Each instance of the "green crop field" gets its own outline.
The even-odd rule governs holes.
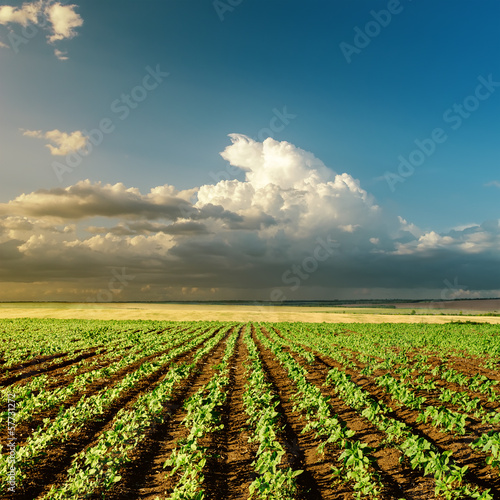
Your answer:
[[[26,319],[0,319],[1,357],[0,377],[1,421],[0,498],[32,499],[335,499],[500,498],[500,330],[497,325],[468,323],[439,324],[254,322]]]

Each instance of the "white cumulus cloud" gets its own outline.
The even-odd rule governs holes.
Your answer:
[[[57,156],[64,156],[69,153],[77,151],[86,147],[88,139],[81,131],[76,131],[69,133],[63,132],[56,129],[46,132],[45,133],[39,130],[27,130],[21,129],[24,136],[42,139],[47,139],[50,143],[45,146],[48,147],[52,155]]]
[[[76,5],[63,5],[58,2],[47,6],[45,10],[47,16],[52,26],[52,35],[49,36],[49,41],[54,42],[60,40],[72,38],[76,35],[75,29],[83,25],[83,20],[79,14],[75,11]]]
[[[30,3],[23,3],[20,8],[6,5],[0,7],[0,24],[5,25],[13,23],[19,24],[23,26],[27,26],[30,23],[36,24],[40,15],[43,11],[43,2],[41,1]]]
[[[233,165],[245,171],[245,180],[221,181],[214,185],[202,185],[198,192],[197,208],[209,203],[221,206],[244,217],[266,214],[276,222],[269,230],[275,232],[280,229],[289,234],[307,236],[319,231],[329,231],[352,232],[363,228],[369,232],[375,230],[382,222],[382,212],[365,190],[361,188],[359,182],[347,173],[337,174],[328,168],[311,153],[303,150],[285,141],[280,142],[269,138],[260,143],[242,135],[230,134],[232,142],[220,155]],[[400,225],[396,217],[391,217],[390,226],[396,230]],[[385,217],[384,224],[388,223],[389,217]]]

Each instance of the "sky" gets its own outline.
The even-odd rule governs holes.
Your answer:
[[[261,301],[411,298],[453,299],[500,296],[500,140],[500,5],[499,1],[323,0],[198,0],[75,2],[44,0],[21,2],[0,2],[0,300],[60,300],[93,302],[139,300],[257,300]]]

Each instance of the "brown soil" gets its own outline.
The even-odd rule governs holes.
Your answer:
[[[191,374],[178,388],[174,393],[170,402],[166,405],[165,410],[161,417],[163,421],[151,427],[148,434],[131,455],[131,463],[121,472],[122,481],[108,492],[105,497],[111,500],[118,500],[128,498],[154,499],[158,495],[165,495],[174,488],[176,483],[175,478],[169,475],[169,469],[164,467],[164,463],[170,456],[178,439],[187,436],[187,429],[181,424],[186,414],[182,406],[184,401],[191,396],[207,383],[214,373],[211,367],[222,359],[225,347],[225,343],[223,339],[207,356],[201,360]],[[230,333],[225,336],[226,340]]]
[[[15,493],[4,498],[31,500],[46,493],[51,486],[63,483],[66,477],[66,472],[71,463],[73,455],[96,443],[99,435],[110,427],[117,412],[123,407],[131,407],[140,395],[145,391],[151,390],[168,371],[170,363],[144,379],[133,388],[126,391],[101,415],[93,421],[89,421],[81,431],[72,436],[66,443],[48,448],[46,454],[43,458],[41,463],[33,464],[27,472],[28,479],[22,488],[17,488]],[[142,363],[153,359],[169,351],[167,350],[148,356],[125,368],[109,380],[98,382],[87,388],[84,394],[93,394],[104,387],[111,386],[127,374],[136,370]],[[199,347],[195,348],[172,361],[180,363],[189,361]],[[29,433],[35,428],[31,422],[30,431],[26,432],[22,425],[16,428],[16,436],[20,436],[23,431],[24,442]],[[67,407],[74,404],[84,395],[80,393],[66,402]],[[22,444],[20,438],[17,443]]]
[[[341,453],[329,450],[323,455],[317,454],[317,449],[322,440],[315,437],[314,431],[302,432],[306,423],[293,409],[294,404],[291,399],[295,392],[294,388],[286,372],[281,366],[273,354],[263,346],[254,334],[254,340],[259,350],[262,362],[269,379],[275,387],[281,403],[278,408],[283,415],[286,439],[293,456],[288,459],[294,469],[304,471],[297,479],[300,495],[296,498],[303,499],[333,500],[351,498],[350,489],[342,485],[333,485],[331,479],[331,466]]]
[[[9,386],[16,382],[44,373],[51,373],[54,371],[67,367],[80,361],[95,356],[97,348],[92,347],[78,355],[64,360],[59,363],[50,362],[56,359],[63,358],[68,354],[57,355],[42,360],[33,360],[27,363],[17,365],[11,369],[17,372],[12,374],[9,368],[9,374],[0,381],[0,386]]]
[[[358,372],[365,364],[357,362],[357,369],[345,368],[328,356],[315,353],[315,361],[310,365],[299,355],[287,349],[297,362],[309,370],[308,380],[329,398],[332,414],[336,414],[340,421],[356,432],[354,438],[368,444],[372,450],[373,470],[379,475],[383,488],[380,500],[422,500],[434,497],[434,480],[412,469],[406,461],[400,462],[401,453],[397,448],[384,443],[385,435],[359,414],[343,403],[331,386],[324,386],[328,371],[333,367],[341,369],[351,376],[354,382],[392,409],[391,417],[406,423],[415,433],[428,439],[441,451],[452,450],[454,459],[459,466],[468,465],[467,481],[482,487],[490,487],[495,498],[500,498],[500,477],[497,470],[484,465],[485,454],[472,451],[468,445],[475,437],[493,428],[500,431],[500,426],[485,426],[473,419],[468,423],[466,436],[443,432],[428,424],[416,422],[417,411],[397,406],[381,387],[377,387],[373,376],[363,376]],[[200,362],[187,379],[180,383],[163,412],[162,421],[151,426],[143,440],[129,457],[131,461],[119,472],[123,479],[107,492],[98,492],[88,498],[103,498],[112,500],[165,498],[173,489],[179,476],[169,476],[169,468],[162,467],[176,445],[188,431],[181,423],[186,413],[182,406],[184,401],[207,383],[214,373],[212,367],[222,359],[225,347],[224,339]],[[230,382],[227,388],[227,399],[221,410],[221,418],[224,428],[203,438],[202,443],[207,449],[204,487],[207,500],[246,500],[249,495],[248,487],[256,476],[252,464],[258,444],[247,442],[252,432],[247,427],[242,398],[246,381],[244,365],[248,352],[242,338],[245,326],[239,326],[239,338],[229,365]],[[354,498],[351,485],[338,481],[334,483],[331,476],[331,467],[337,465],[341,451],[331,446],[322,456],[316,452],[323,439],[316,438],[314,430],[302,434],[306,421],[301,414],[293,409],[295,386],[272,352],[256,339],[254,326],[246,326],[252,330],[267,378],[280,402],[277,408],[281,415],[279,440],[286,451],[282,466],[304,471],[297,477],[298,489],[296,500],[344,500]],[[111,427],[114,418],[120,407],[131,408],[139,396],[159,383],[169,368],[165,366],[122,395],[105,413],[74,434],[66,443],[52,447],[27,472],[29,479],[15,494],[4,494],[1,498],[38,499],[54,485],[63,484],[73,455],[96,443],[101,433]],[[108,379],[98,381],[63,403],[67,407],[73,405],[85,394],[90,395],[105,387],[113,385],[142,364],[169,351],[164,350],[134,363]],[[481,358],[453,356],[449,357],[449,365],[470,376],[480,372],[494,379],[500,379],[498,373],[480,368]],[[63,373],[74,360],[62,359],[45,368],[51,376],[51,387],[67,385],[74,378]],[[44,418],[55,418],[58,408],[34,416],[33,422],[20,424],[16,429],[17,444],[22,444]],[[12,385],[33,370],[43,370],[43,364],[67,356],[63,354],[18,365],[15,373],[9,373]],[[428,398],[426,403],[458,409],[437,400],[438,391],[422,391],[417,393]],[[470,393],[480,397],[484,407],[492,411],[500,408],[499,403],[490,403],[478,393]],[[198,347],[175,359],[177,363],[191,361]],[[94,348],[76,354],[81,360],[96,356]],[[469,391],[454,384],[438,380],[438,384],[456,390]],[[433,364],[440,362],[436,356],[428,361]],[[275,329],[276,333],[286,339],[286,334]]]
[[[419,302],[397,303],[390,304],[397,308],[412,308],[416,309],[420,308],[431,309],[448,309],[468,311],[496,312],[500,311],[500,299],[482,299],[478,300],[455,300],[443,301],[435,300],[437,301]]]
[[[352,439],[357,439],[369,445],[372,450],[370,455],[374,460],[374,467],[380,478],[383,485],[383,498],[392,499],[406,498],[413,499],[427,498],[427,492],[433,483],[427,478],[421,477],[410,468],[400,464],[401,452],[397,449],[388,445],[384,444],[385,433],[381,432],[366,419],[349,407],[338,397],[331,386],[324,386],[330,367],[319,358],[311,365],[307,364],[301,357],[286,347],[285,349],[291,356],[309,372],[308,381],[320,388],[323,395],[330,398],[332,413],[338,417],[340,421],[350,429],[356,432]],[[276,333],[281,333],[275,329]]]
[[[376,385],[370,377],[363,376],[351,369],[342,367],[339,363],[325,356],[316,355],[318,359],[327,366],[341,369],[351,376],[353,382],[369,392],[374,399],[381,401],[391,408],[393,412],[390,416],[399,420],[410,426],[415,434],[425,437],[441,451],[452,450],[455,462],[460,466],[468,465],[469,469],[465,479],[484,488],[491,488],[492,493],[500,493],[500,479],[497,472],[484,464],[484,454],[472,451],[468,444],[473,441],[475,437],[447,433],[437,430],[428,423],[417,423],[416,418],[419,412],[395,405],[390,396],[386,394],[384,390]],[[481,424],[477,423],[469,426],[469,430],[476,438],[483,432],[492,428],[490,425],[487,430]],[[430,483],[426,493],[429,497],[433,498],[433,488]],[[423,395],[429,396],[426,391],[421,391]]]
[[[208,462],[208,469],[205,475],[207,498],[248,498],[248,489],[255,476],[251,464],[254,459],[257,446],[253,443],[247,442],[251,434],[247,427],[247,415],[244,409],[242,397],[245,391],[246,375],[243,362],[249,354],[242,338],[245,328],[244,326],[240,332],[234,355],[229,370],[229,385],[226,403],[222,409],[221,421],[224,426],[223,430],[214,434],[209,442],[209,453],[213,456]]]

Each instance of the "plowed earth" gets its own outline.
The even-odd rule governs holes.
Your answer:
[[[273,353],[258,340],[254,325],[238,325],[228,332],[215,348],[198,363],[188,378],[180,382],[164,410],[160,421],[149,428],[144,438],[129,456],[130,461],[120,470],[121,480],[107,491],[100,491],[87,498],[128,499],[144,499],[169,498],[179,478],[163,465],[179,440],[189,433],[182,422],[186,413],[182,403],[206,384],[214,374],[213,366],[221,362],[228,337],[233,330],[239,332],[235,350],[230,360],[226,402],[221,409],[222,429],[203,438],[202,445],[207,448],[207,461],[204,471],[205,499],[248,499],[250,483],[257,477],[253,467],[258,445],[249,441],[252,432],[248,426],[242,396],[245,391],[246,378],[245,363],[249,353],[242,337],[246,328],[250,328],[262,362],[267,379],[279,401],[277,410],[280,414],[278,439],[286,452],[282,462],[283,466],[304,471],[297,478],[297,499],[335,500],[356,498],[351,484],[332,480],[331,467],[339,465],[340,450],[332,446],[322,455],[316,451],[322,440],[316,437],[314,431],[302,432],[306,424],[304,416],[294,409],[293,396],[297,390]],[[392,409],[391,417],[410,426],[414,432],[430,441],[441,451],[452,450],[454,459],[459,466],[468,465],[466,480],[472,484],[489,489],[494,498],[500,498],[500,471],[484,464],[485,454],[471,451],[468,444],[485,432],[492,429],[500,430],[500,426],[485,426],[471,419],[465,436],[441,432],[427,423],[417,423],[416,412],[402,406],[397,406],[372,377],[361,374],[362,364],[356,369],[343,367],[335,360],[306,348],[316,356],[310,364],[290,349],[284,348],[301,365],[307,369],[309,382],[317,386],[329,398],[332,411],[342,423],[355,432],[355,437],[372,447],[373,466],[381,479],[383,487],[379,499],[434,499],[434,479],[411,467],[396,447],[384,443],[385,435],[357,412],[345,404],[330,385],[324,385],[330,368],[339,368],[351,376],[351,380]],[[42,457],[28,468],[28,480],[17,486],[15,493],[4,494],[1,498],[33,500],[44,496],[52,486],[64,484],[73,455],[96,443],[101,433],[110,427],[120,407],[131,408],[140,395],[153,389],[170,369],[168,364],[142,380],[132,389],[127,390],[101,415],[72,436],[64,443],[50,447]],[[97,346],[68,357],[63,353],[13,366],[0,382],[2,388],[11,388],[14,394],[17,385],[25,383],[38,374],[47,373],[52,377],[47,389],[66,386],[75,378],[66,374],[67,368],[83,359],[96,360],[105,353],[96,354]],[[157,354],[140,359],[106,379],[100,379],[63,403],[66,408],[75,404],[83,396],[113,385],[142,364],[166,352],[160,348]],[[54,419],[58,413],[57,407],[43,414],[34,414],[32,420],[16,427],[17,444],[23,445],[43,419]],[[459,358],[453,358],[454,367],[469,375],[486,372],[472,358],[461,364]],[[175,363],[190,362],[200,346],[175,359]],[[497,403],[489,403],[482,397],[484,407],[491,411],[499,411]],[[107,358],[103,365],[115,362],[117,358]],[[498,373],[488,372],[490,378],[499,378]],[[2,439],[5,454],[6,430]],[[459,390],[459,386],[448,384],[449,388]],[[275,333],[286,338],[277,328]],[[270,333],[262,327],[264,336]],[[436,399],[431,404],[442,404]]]

